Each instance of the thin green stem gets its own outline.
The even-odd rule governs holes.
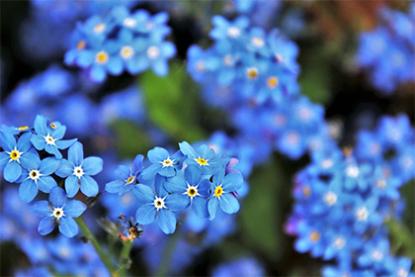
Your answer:
[[[171,262],[171,260],[179,238],[179,230],[175,230],[177,231],[171,236],[167,239],[167,242],[163,252],[162,259],[158,268],[154,276],[158,277],[162,277],[167,276]]]
[[[90,241],[97,253],[103,263],[111,275],[112,276],[116,276],[117,274],[109,254],[103,250],[100,244],[88,227],[82,217],[79,217],[75,219],[84,236],[86,237],[88,241]]]
[[[120,265],[119,274],[121,277],[127,276],[126,274],[127,272],[126,271],[129,267],[131,262],[130,259],[130,254],[133,244],[133,240],[128,240],[124,242],[123,241],[123,246],[121,252],[119,261]]]

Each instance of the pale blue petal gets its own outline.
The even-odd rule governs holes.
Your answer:
[[[74,167],[73,163],[67,160],[60,160],[60,164],[58,170],[57,168],[56,175],[58,175],[60,177],[64,178],[73,174]]]
[[[233,214],[239,211],[239,207],[240,208],[238,200],[237,201],[236,197],[229,193],[222,195],[219,201],[220,206],[223,211],[228,214]]]
[[[185,155],[191,158],[196,158],[197,154],[193,147],[188,143],[184,141],[184,142],[179,143],[179,147],[181,152]]]
[[[63,189],[59,187],[56,187],[52,189],[49,196],[49,200],[53,206],[54,207],[61,207],[65,205],[66,199],[65,193]]]
[[[84,157],[83,150],[83,146],[80,142],[76,142],[69,148],[68,153],[68,160],[72,162],[75,166],[77,166],[81,165],[82,162]]]
[[[141,224],[145,225],[154,222],[156,215],[156,210],[153,204],[146,204],[137,209],[136,215],[136,219],[139,224]]]
[[[49,216],[47,216],[41,220],[38,226],[38,232],[42,235],[46,235],[52,232],[55,226],[55,221],[53,217]]]
[[[243,182],[243,178],[241,174],[236,173],[232,173],[225,176],[222,183],[224,191],[227,192],[234,192],[238,190],[242,186]]]
[[[38,190],[37,186],[34,181],[30,180],[25,180],[24,182],[20,184],[18,192],[19,194],[20,199],[27,203],[31,202],[36,196],[38,192]]]
[[[80,187],[79,180],[76,176],[72,175],[65,179],[65,188],[67,195],[67,196],[71,198],[75,196],[79,190]]]
[[[36,213],[41,216],[45,216],[50,214],[51,213],[51,209],[49,205],[48,201],[44,200],[36,202],[30,208]]]
[[[38,186],[39,190],[45,193],[50,193],[51,189],[57,186],[56,180],[50,176],[43,176],[39,178],[38,182]]]
[[[103,161],[101,158],[97,157],[87,157],[83,162],[82,167],[84,171],[85,174],[90,175],[92,176],[97,174],[102,171],[103,167]]]
[[[174,211],[179,211],[185,209],[190,203],[189,197],[179,194],[174,194],[170,195],[166,198],[165,203],[168,209],[170,209]]]
[[[154,199],[154,193],[152,189],[148,186],[141,184],[140,184],[134,189],[134,193],[137,198],[139,204],[150,203],[148,202],[152,203]]]
[[[98,194],[99,190],[98,184],[97,183],[92,177],[85,175],[82,177],[81,178],[81,185],[80,187],[81,191],[85,196],[90,197],[94,197]]]
[[[40,160],[39,155],[31,152],[28,152],[26,153],[20,157],[20,162],[23,168],[27,169],[29,171],[33,169],[38,169],[40,164]]]
[[[207,205],[207,201],[201,197],[195,197],[192,202],[192,208],[195,212],[198,217],[203,218],[207,218],[209,214],[208,213]]]
[[[153,163],[159,163],[169,157],[169,153],[164,148],[158,147],[156,147],[148,151],[148,159]]]
[[[4,169],[4,179],[9,182],[13,183],[14,182],[21,176],[22,170],[21,165],[14,161],[10,162],[9,162]]]
[[[166,191],[174,193],[182,193],[186,191],[187,187],[186,181],[185,180],[182,175],[178,175],[174,177],[168,179],[164,185],[164,187],[166,190]]]
[[[115,180],[111,182],[110,182],[105,185],[105,190],[110,193],[118,193],[122,190],[121,189],[125,184],[125,182],[121,180]]]
[[[173,212],[170,211],[165,209],[163,209],[159,211],[159,216],[158,214],[157,222],[161,230],[166,234],[173,234],[176,228],[176,218]]]
[[[209,219],[212,220],[215,218],[216,214],[219,204],[219,202],[217,198],[213,198],[208,201],[208,207]]]
[[[66,149],[72,145],[76,142],[77,142],[77,139],[72,139],[68,140],[60,140],[56,141],[56,144],[57,148],[61,149],[62,150]]]
[[[78,217],[83,214],[87,207],[83,202],[76,200],[71,200],[67,202],[64,208],[64,210],[65,214],[71,217],[75,217],[74,218]]]
[[[47,122],[46,118],[40,115],[37,115],[34,122],[34,128],[37,134],[41,136],[46,136],[47,134]]]
[[[40,173],[44,175],[49,175],[55,172],[60,166],[60,160],[58,160],[54,158],[46,158],[41,161],[39,169]]]
[[[42,137],[38,135],[33,135],[31,138],[31,142],[34,147],[38,150],[43,150],[45,147],[46,143],[43,137]]]
[[[64,216],[60,219],[59,226],[59,231],[65,236],[69,238],[71,238],[78,234],[78,226],[76,222],[75,222],[73,218]]]

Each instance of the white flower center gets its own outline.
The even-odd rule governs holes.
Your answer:
[[[107,26],[103,23],[98,23],[100,24],[95,25],[93,31],[98,34],[99,34],[105,31],[106,27]]]
[[[346,242],[344,238],[339,236],[340,237],[338,237],[335,239],[333,245],[334,243],[334,245],[337,249],[341,249],[345,246]]]
[[[225,65],[228,66],[233,66],[234,64],[234,60],[232,56],[230,55],[225,55],[223,60]]]
[[[135,27],[137,23],[135,19],[130,17],[128,17],[124,19],[123,24],[125,26],[131,28]]]
[[[400,267],[397,272],[398,277],[408,277],[409,274],[408,271],[401,267]]]
[[[54,208],[52,212],[52,216],[56,218],[55,219],[59,220],[61,218],[65,215],[63,209],[64,208]]]
[[[196,65],[196,70],[200,72],[203,72],[205,69],[205,64],[203,60],[201,60],[197,62]]]
[[[356,216],[359,221],[366,221],[369,215],[369,212],[366,207],[363,207],[359,208],[356,212]]]
[[[186,195],[192,199],[195,197],[200,195],[198,191],[198,187],[193,185],[188,184],[187,187],[186,191],[182,194]]]
[[[45,142],[49,145],[55,145],[55,143],[56,139],[49,134],[47,134],[44,138]]]
[[[74,167],[73,171],[73,175],[74,175],[79,178],[81,178],[84,174],[83,168],[80,166],[76,166],[78,167]]]
[[[39,171],[37,170],[31,170],[28,175],[28,179],[29,178],[34,181],[37,182],[41,175]]]
[[[373,259],[373,260],[378,261],[382,260],[384,255],[383,254],[380,250],[374,250],[371,255]]]
[[[168,167],[170,167],[174,165],[174,160],[173,160],[169,158],[166,159],[162,161],[161,162],[163,168]]]
[[[134,49],[130,46],[123,46],[120,51],[120,54],[122,58],[127,59],[131,58],[135,53]]]
[[[229,27],[227,31],[228,36],[232,38],[236,38],[239,37],[241,32],[239,28],[235,27]]]
[[[321,165],[324,169],[328,169],[332,167],[333,165],[333,161],[330,159],[326,159],[322,161]]]
[[[251,41],[254,46],[258,48],[259,48],[263,47],[265,43],[263,39],[258,37],[253,37]]]
[[[159,48],[155,46],[152,46],[147,49],[147,56],[151,59],[155,59],[159,57],[160,53],[160,52]]]
[[[167,208],[165,204],[164,198],[163,198],[156,196],[154,200],[153,204],[157,211],[161,210],[159,209]]]
[[[337,201],[337,195],[333,192],[330,191],[326,193],[324,197],[324,201],[330,206],[334,205]]]
[[[357,178],[359,175],[359,168],[357,166],[351,165],[346,168],[346,175],[349,177],[353,178]]]

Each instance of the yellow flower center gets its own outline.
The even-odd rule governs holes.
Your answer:
[[[195,162],[197,163],[201,166],[208,166],[209,164],[208,160],[204,158],[200,157],[197,158],[193,160],[197,161]]]
[[[64,216],[64,212],[62,208],[54,208],[52,213],[53,217],[58,220]]]
[[[267,81],[267,86],[271,89],[273,89],[277,87],[279,83],[279,79],[276,76],[272,76],[268,78]]]
[[[259,74],[258,69],[254,67],[251,67],[246,70],[246,76],[250,79],[252,80],[257,78]]]
[[[136,178],[135,176],[129,176],[126,181],[125,181],[127,185],[131,184],[135,182]]]
[[[27,126],[20,126],[19,128],[18,126],[18,131],[25,131],[29,129],[29,127]]]
[[[196,186],[188,185],[187,189],[185,193],[185,194],[191,198],[193,198],[198,195],[199,195],[198,190]]]
[[[108,55],[105,51],[101,51],[97,53],[95,59],[98,64],[105,64],[108,60]]]
[[[214,197],[220,198],[223,194],[224,191],[223,190],[222,185],[218,185],[218,187],[217,185],[214,191]]]
[[[83,40],[79,40],[81,41],[78,41],[76,48],[79,50],[85,49],[86,45],[86,42]]]
[[[129,46],[125,46],[121,48],[120,54],[122,58],[127,59],[131,58],[134,54],[135,53],[133,48]]]
[[[309,186],[304,186],[302,189],[303,194],[306,198],[307,197],[311,195],[311,190]]]
[[[168,158],[166,159],[161,162],[163,168],[164,167],[169,167],[173,166],[174,162],[175,161],[169,158]]]
[[[21,151],[20,153],[16,148],[10,152],[9,155],[11,160],[15,161],[19,161],[21,155]]]
[[[55,138],[48,134],[48,135],[44,137],[45,142],[49,145],[55,145]]]
[[[316,242],[320,240],[320,233],[316,231],[312,231],[314,232],[311,232],[309,237],[312,242]]]
[[[49,124],[50,128],[54,129],[58,128],[57,127],[56,123],[52,122]]]

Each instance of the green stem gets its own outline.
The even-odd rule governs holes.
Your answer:
[[[82,233],[87,239],[87,240],[91,242],[101,260],[111,275],[112,276],[116,276],[117,274],[110,257],[109,254],[104,251],[98,241],[88,227],[82,217],[79,217],[75,219],[75,220],[80,228]]]
[[[126,274],[126,270],[129,268],[130,264],[130,254],[133,244],[133,240],[128,240],[124,242],[123,241],[123,246],[121,252],[119,261],[120,263],[119,275],[122,277],[127,276]]]
[[[176,230],[176,231],[171,237],[167,239],[167,242],[163,252],[162,259],[158,268],[154,276],[158,277],[162,277],[167,276],[171,262],[171,259],[179,238],[179,230]]]

